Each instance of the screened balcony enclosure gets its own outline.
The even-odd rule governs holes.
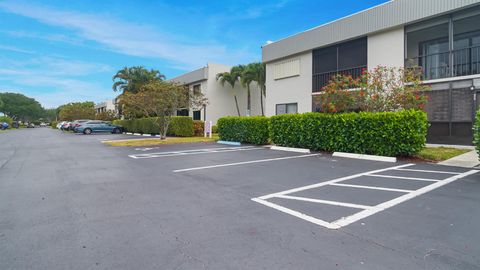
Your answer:
[[[468,14],[454,14],[433,20],[410,26],[406,28],[406,54],[405,67],[411,67],[417,66],[422,68],[424,80],[430,80],[471,75],[480,74],[480,10],[477,12],[471,12]]]
[[[326,86],[335,75],[348,75],[357,78],[362,75],[362,71],[367,68],[367,39],[366,37],[324,48],[321,48],[313,51],[313,63],[312,86],[312,92],[320,92],[324,86]]]

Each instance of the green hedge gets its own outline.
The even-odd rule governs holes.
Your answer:
[[[50,126],[54,129],[56,129],[56,127],[58,123],[58,121],[51,121]]]
[[[474,128],[474,143],[476,147],[477,152],[480,159],[480,110],[479,110],[476,115],[476,118]]]
[[[114,120],[113,123],[117,125],[121,125],[124,129],[124,131],[129,132],[147,134],[159,134],[159,128],[154,124],[157,118],[139,118],[141,119],[123,120]],[[172,117],[167,135],[171,136],[188,137],[193,136],[194,132],[193,121],[191,117],[183,116],[176,116]]]
[[[272,142],[278,145],[292,147],[307,148],[313,150],[334,152],[334,151],[391,156],[409,156],[419,152],[425,146],[428,125],[426,113],[421,111],[408,110],[397,112],[370,113],[366,112],[338,114],[312,113],[280,115],[271,117],[271,134]]]
[[[269,143],[269,119],[265,117],[255,116],[253,117],[228,117],[220,118],[217,123],[220,140],[255,144],[260,145]]]

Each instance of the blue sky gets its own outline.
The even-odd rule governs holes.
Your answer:
[[[33,1],[0,0],[0,91],[19,92],[37,99],[48,109],[68,102],[89,100],[97,102],[112,98],[116,95],[111,88],[112,82],[111,78],[116,71],[126,66],[140,65],[159,70],[169,78],[203,66],[209,61],[231,65],[261,60],[261,46],[268,41],[275,41],[330,21],[379,4],[386,0],[334,0],[312,1],[308,0],[258,1],[251,0],[173,1],[151,1],[147,0],[127,1],[55,1],[51,0]]]

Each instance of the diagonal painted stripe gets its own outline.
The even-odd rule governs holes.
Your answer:
[[[403,164],[405,165],[400,165],[398,166],[375,170],[357,174],[352,175],[335,179],[310,185],[305,186],[279,192],[259,197],[261,199],[266,199],[279,196],[280,195],[284,195],[292,193],[310,189],[316,188],[334,183],[335,183],[351,179],[360,177],[368,174],[381,172],[386,171],[397,168],[402,168],[414,165],[415,164]]]
[[[343,218],[333,222],[332,223],[337,225],[341,227],[346,226],[357,221],[399,204],[414,198],[418,196],[438,188],[470,175],[472,175],[478,172],[478,170],[470,170],[470,171],[457,175],[453,176],[442,181],[437,182],[417,190],[381,204],[377,205],[372,209],[364,210],[358,213],[345,218]]]
[[[273,198],[281,198],[286,199],[303,201],[316,203],[323,204],[338,206],[353,208],[362,209],[371,209],[374,207],[362,205],[349,203],[334,201],[316,199],[294,196],[284,195],[280,195],[276,197]]]
[[[444,174],[448,174],[457,175],[462,173],[460,172],[454,172],[440,171],[428,170],[412,169],[404,169],[400,168],[402,169],[394,169],[396,170],[403,171],[420,172],[433,173]]]
[[[413,180],[420,181],[435,182],[442,181],[442,180],[426,178],[418,178],[412,177],[394,176],[388,175],[372,174],[368,174],[364,176],[370,176],[384,178],[402,179]]]
[[[340,226],[333,224],[330,223],[320,219],[315,218],[297,211],[278,205],[258,198],[252,198],[251,200],[264,205],[285,213],[296,217],[310,222],[327,228],[330,229],[338,229],[341,227]]]
[[[348,184],[334,183],[329,185],[333,186],[346,187],[365,189],[377,190],[386,191],[390,191],[397,192],[408,193],[414,191],[414,190],[397,189],[393,188],[386,188],[382,187],[370,186],[356,185]]]

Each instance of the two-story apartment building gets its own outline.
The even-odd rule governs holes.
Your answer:
[[[207,64],[209,65],[182,75],[169,80],[175,82],[180,83],[189,87],[190,91],[202,93],[208,100],[208,104],[204,107],[196,110],[191,109],[186,109],[178,112],[178,115],[191,116],[195,120],[212,121],[215,125],[219,118],[226,116],[238,116],[238,114],[234,97],[236,96],[240,113],[244,117],[247,113],[247,91],[245,87],[241,86],[240,82],[236,82],[234,90],[229,84],[222,85],[216,78],[218,73],[229,72],[231,68],[230,66],[212,63]],[[260,115],[261,113],[259,88],[255,84],[251,84],[251,99],[252,109],[249,115]]]
[[[319,105],[314,98],[335,74],[349,74],[355,77],[359,76],[364,68],[372,69],[380,65],[390,67],[402,67],[419,66],[423,68],[424,81],[432,86],[432,90],[427,93],[429,100],[426,109],[431,125],[428,138],[429,142],[460,143],[472,143],[472,122],[474,118],[474,111],[479,108],[480,84],[480,0],[394,0],[386,3],[266,45],[262,49],[263,60],[266,64],[267,75],[266,84],[267,89],[266,112],[268,116],[283,113],[297,113],[317,111]]]
[[[95,104],[94,108],[96,113],[101,113],[109,111],[113,111],[113,112],[117,113],[116,104],[116,99],[111,99],[113,100],[106,100],[106,101]]]

